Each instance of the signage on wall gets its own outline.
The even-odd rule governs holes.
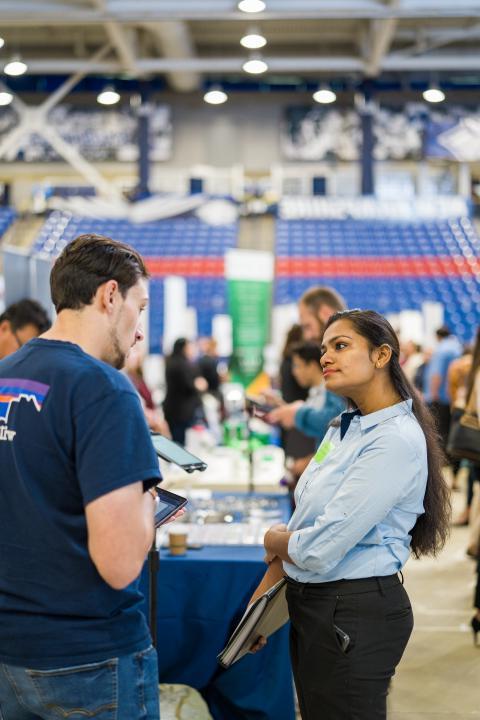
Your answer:
[[[375,106],[373,110],[374,156],[376,160],[418,160],[422,158],[440,158],[454,161],[471,162],[480,160],[480,112],[472,112],[460,107],[448,107],[444,109],[431,109],[420,103],[410,103],[401,111]],[[326,160],[356,161],[360,159],[361,145],[360,115],[353,110],[348,110],[313,107],[291,107],[286,110],[281,135],[281,146],[284,157],[289,160],[321,161]]]
[[[56,107],[49,113],[48,120],[57,130],[65,141],[72,145],[88,160],[94,162],[110,161],[125,162],[137,161],[138,155],[137,129],[138,123],[136,112],[129,107],[82,109],[65,103]],[[150,154],[152,161],[165,161],[170,159],[172,148],[172,132],[170,108],[166,105],[153,105],[150,117]],[[43,137],[34,133],[26,135],[14,160],[28,162],[54,162],[62,159]],[[18,116],[13,108],[4,108],[0,117],[0,140],[4,139],[18,124]]]

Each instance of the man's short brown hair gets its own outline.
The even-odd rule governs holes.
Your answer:
[[[128,245],[98,234],[85,234],[79,236],[65,247],[53,266],[50,278],[51,296],[57,313],[65,309],[79,309],[86,305],[90,305],[100,285],[110,280],[116,280],[123,298],[130,288],[134,286],[140,278],[147,278],[148,274],[143,259],[133,248]]]
[[[346,309],[346,304],[342,296],[337,291],[332,288],[324,286],[317,286],[308,289],[300,298],[300,302],[311,310],[316,315],[322,306],[327,306],[335,311],[342,311]]]

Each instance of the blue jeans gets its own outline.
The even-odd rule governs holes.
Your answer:
[[[156,650],[151,646],[146,650],[127,655],[85,665],[48,670],[39,670],[0,664],[0,720],[84,720],[89,717],[98,720],[159,720],[158,668]]]

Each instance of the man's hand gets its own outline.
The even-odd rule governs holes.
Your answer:
[[[184,515],[186,511],[185,508],[182,508],[179,510],[166,521],[161,525],[166,525],[171,523],[180,518]]]
[[[267,389],[261,392],[261,396],[266,404],[277,407],[285,405],[285,402],[277,391],[271,389]]]
[[[296,401],[296,402],[283,405],[273,410],[264,417],[266,421],[272,424],[279,424],[286,429],[292,429],[295,425],[295,415],[299,408],[303,406],[303,401]]]

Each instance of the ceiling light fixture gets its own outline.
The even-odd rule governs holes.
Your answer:
[[[119,102],[120,98],[120,94],[111,86],[107,86],[97,97],[97,102],[103,105],[113,105]]]
[[[260,34],[258,30],[253,28],[248,31],[248,33],[241,38],[240,43],[244,47],[250,49],[258,49],[263,47],[267,44],[267,40],[264,36]]]
[[[445,95],[443,91],[439,87],[431,85],[428,89],[423,92],[423,97],[427,102],[436,103],[441,102],[445,100]]]
[[[5,42],[4,38],[2,37],[0,37],[0,48],[2,48],[4,46]]]
[[[244,12],[249,13],[257,13],[261,12],[265,9],[266,5],[263,0],[241,0],[238,4],[238,9]]]
[[[13,96],[11,93],[7,92],[0,92],[0,106],[5,106],[9,105],[12,101],[13,100]]]
[[[11,59],[4,67],[4,71],[7,75],[14,76],[19,76],[24,74],[27,70],[27,64],[21,60],[17,55]]]
[[[313,98],[317,103],[324,104],[329,104],[335,102],[336,98],[337,98],[336,93],[327,87],[322,86],[313,94]]]
[[[268,66],[266,62],[259,56],[252,55],[248,60],[244,62],[243,67],[242,65],[244,71],[250,74],[255,74],[253,75],[261,74],[268,70]]]
[[[214,105],[219,105],[225,103],[228,99],[227,93],[223,91],[220,87],[216,86],[211,88],[205,93],[203,98],[206,103]]]

